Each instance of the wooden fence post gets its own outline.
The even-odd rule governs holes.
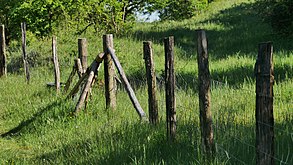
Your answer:
[[[144,121],[145,121],[146,118],[145,113],[142,108],[136,97],[136,96],[130,84],[122,67],[116,55],[115,54],[114,49],[108,47],[108,51],[112,58],[120,76],[122,79],[123,85],[124,85],[127,92],[133,105],[135,109],[139,115],[141,120]]]
[[[197,53],[198,67],[198,71],[199,87],[198,85],[199,93],[199,101],[200,117],[201,139],[202,137],[203,152],[206,153],[208,158],[210,158],[214,155],[215,149],[214,141],[213,136],[212,122],[211,103],[210,81],[210,75],[208,58],[207,41],[206,34],[204,30],[199,30],[197,31],[198,35],[198,46]]]
[[[58,37],[54,36],[52,38],[52,53],[54,66],[55,80],[55,86],[58,93],[60,90],[60,75],[59,64],[57,54],[57,38]]]
[[[176,132],[176,110],[175,89],[175,82],[174,63],[174,37],[172,36],[164,39],[165,57],[165,78],[166,98],[166,111],[167,131],[167,136],[168,140],[174,141],[175,140]]]
[[[6,66],[6,56],[5,49],[6,51],[5,44],[5,30],[4,25],[1,25],[0,28],[0,77],[5,76],[6,76],[7,71]]]
[[[274,128],[273,105],[273,90],[274,78],[273,71],[273,47],[271,41],[266,43],[260,43],[259,47],[257,60],[255,65],[256,85],[256,110],[255,114],[256,118],[256,165],[274,165]]]
[[[22,38],[22,47],[23,57],[24,69],[27,82],[28,84],[30,80],[30,74],[29,69],[27,56],[26,51],[26,24],[24,21],[22,24],[21,22]]]
[[[85,38],[82,38],[78,39],[78,51],[79,55],[78,57],[81,61],[82,66],[83,70],[83,72],[85,72],[87,68],[87,58],[88,54],[87,45],[87,40]]]
[[[103,46],[105,55],[104,60],[104,69],[105,87],[106,106],[107,110],[109,108],[114,110],[115,108],[116,110],[116,87],[115,74],[115,70],[114,66],[113,61],[110,54],[109,55],[108,47],[110,47],[114,49],[113,45],[113,35],[111,34],[106,34],[108,35],[103,35]]]
[[[148,98],[149,116],[149,122],[153,124],[156,124],[158,121],[158,104],[156,96],[156,78],[154,65],[153,56],[152,44],[149,40],[148,42],[143,42],[143,48],[145,63],[146,68],[146,72],[148,88]]]

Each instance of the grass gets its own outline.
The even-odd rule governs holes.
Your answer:
[[[273,32],[269,25],[261,21],[254,8],[254,1],[244,0],[235,0],[227,1],[219,0],[212,3],[208,9],[199,15],[189,20],[147,23],[138,23],[128,35],[120,37],[115,37],[114,42],[116,52],[121,63],[124,68],[142,106],[147,114],[147,91],[142,48],[142,41],[149,40],[153,42],[156,69],[158,80],[163,80],[164,62],[163,38],[170,35],[175,35],[175,69],[177,85],[176,91],[177,111],[177,140],[172,144],[166,141],[165,118],[165,99],[163,82],[158,81],[158,91],[160,123],[156,126],[152,126],[146,123],[141,123],[124,89],[119,88],[117,111],[106,111],[105,106],[102,68],[99,77],[98,83],[94,86],[93,95],[88,105],[87,111],[82,113],[77,117],[72,117],[71,113],[75,106],[76,100],[65,101],[66,94],[58,94],[52,89],[46,88],[46,82],[53,82],[53,67],[51,61],[50,39],[39,40],[28,34],[28,49],[31,67],[31,81],[29,85],[25,83],[23,73],[20,48],[18,42],[14,42],[9,48],[8,77],[0,79],[0,135],[0,164],[255,164],[255,119],[254,115],[255,105],[255,81],[253,69],[257,53],[257,46],[259,42],[272,41],[274,45],[275,84],[274,89],[275,95],[274,106],[275,128],[275,164],[293,164],[292,137],[293,116],[291,111],[293,107],[293,53],[290,47],[291,38],[284,38]],[[216,158],[210,163],[205,163],[201,151],[198,104],[196,48],[196,31],[199,27],[206,30],[209,42],[210,67],[212,79],[212,106],[214,134],[217,151]],[[77,53],[77,37],[85,37],[88,41],[89,61],[93,60],[98,53],[102,51],[101,35],[89,33],[78,36],[61,31],[57,34],[58,40],[58,53],[61,70],[61,80],[66,81]]]

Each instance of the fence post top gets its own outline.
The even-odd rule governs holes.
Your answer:
[[[261,42],[260,41],[259,46],[262,45],[273,45],[273,42],[271,41],[267,41],[265,42]]]
[[[143,41],[143,44],[149,45],[147,44],[152,44],[152,41]]]
[[[170,39],[174,39],[174,36],[171,36],[163,38],[166,40]]]
[[[197,29],[196,32],[205,32],[207,30],[203,29]]]
[[[113,34],[105,34],[102,36],[113,36]]]

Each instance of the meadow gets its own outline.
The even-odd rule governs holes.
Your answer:
[[[103,78],[103,68],[99,72],[98,80],[93,89],[93,94],[88,104],[87,110],[82,112],[76,117],[71,116],[77,100],[65,100],[67,94],[61,93],[57,94],[55,90],[47,87],[45,83],[54,81],[54,73],[51,58],[51,38],[38,39],[28,32],[27,49],[30,62],[31,80],[29,84],[26,83],[23,68],[20,41],[13,41],[7,50],[8,64],[8,76],[0,79],[0,157],[0,164],[179,164],[206,164],[201,148],[199,120],[198,89],[196,51],[197,40],[196,29],[205,29],[207,34],[212,82],[212,107],[214,135],[216,146],[216,157],[208,164],[255,164],[255,82],[254,67],[260,42],[272,41],[274,48],[274,72],[275,82],[274,86],[275,150],[275,164],[293,164],[293,60],[292,37],[284,36],[272,30],[271,26],[263,21],[259,15],[252,0],[216,0],[208,8],[197,16],[189,20],[144,23],[136,23],[131,31],[121,36],[114,36],[114,49],[134,89],[142,107],[147,114],[148,105],[147,88],[143,55],[143,41],[153,41],[154,58],[158,83],[159,122],[156,126],[140,121],[123,87],[119,86],[117,94],[117,110],[113,111],[105,109],[105,102]],[[166,140],[165,103],[165,95],[163,78],[164,72],[164,57],[163,38],[171,35],[175,36],[175,59],[177,118],[177,130],[176,141],[171,143]],[[102,42],[102,34],[90,32],[79,35],[74,34],[69,27],[60,29],[56,35],[58,39],[58,53],[62,82],[66,81],[74,63],[74,58],[78,56],[77,43],[77,38],[87,38],[90,63],[97,54],[103,51]]]

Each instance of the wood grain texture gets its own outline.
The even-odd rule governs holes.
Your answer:
[[[208,48],[206,34],[204,30],[198,30],[197,32],[198,46],[197,52],[198,68],[198,76],[199,82],[198,86],[199,92],[199,103],[200,117],[201,137],[203,146],[203,150],[206,155],[208,158],[212,156],[214,156],[215,151],[215,147],[213,135],[212,119],[211,104],[211,96],[210,81],[211,83],[210,76],[209,66],[208,55]]]
[[[259,44],[259,50],[256,65],[255,63],[256,86],[256,110],[255,114],[256,120],[256,165],[274,165],[274,127],[273,104],[273,89],[274,79],[273,56],[273,47],[271,42],[266,42],[268,43],[263,43]]]
[[[166,99],[166,111],[167,131],[167,136],[168,140],[174,141],[176,137],[176,108],[175,89],[175,81],[174,62],[174,37],[172,36],[164,39],[165,57],[165,79]]]

